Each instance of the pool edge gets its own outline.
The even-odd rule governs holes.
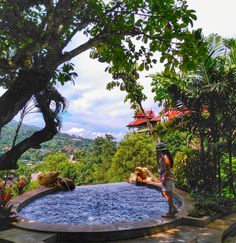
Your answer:
[[[150,235],[160,232],[164,231],[182,224],[184,218],[187,214],[188,209],[192,206],[190,198],[188,194],[178,189],[173,192],[178,198],[182,200],[182,206],[181,206],[178,214],[172,219],[155,219],[145,220],[137,222],[132,222],[119,224],[105,225],[68,225],[56,224],[58,225],[40,223],[35,221],[24,218],[20,216],[17,216],[17,221],[12,223],[12,226],[23,229],[41,232],[49,232],[57,234],[58,242],[63,241],[70,240],[70,242],[77,242],[81,241],[86,242],[99,241],[118,240],[134,238]],[[13,211],[17,213],[21,208],[30,202],[41,196],[57,191],[57,188],[47,188],[41,187],[40,189],[28,192],[18,197],[12,201],[13,207]],[[147,186],[155,187],[160,190],[160,183],[153,183]]]

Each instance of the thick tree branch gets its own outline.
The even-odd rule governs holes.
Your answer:
[[[81,31],[82,29],[92,23],[96,23],[98,25],[100,24],[104,16],[108,15],[108,14],[113,12],[121,6],[121,2],[117,2],[113,7],[105,11],[102,15],[98,16],[94,16],[93,18],[88,18],[87,16],[83,16],[82,20],[81,18],[80,21],[80,22],[68,37],[63,44],[62,46],[61,44],[61,50],[63,50],[71,40],[77,32]],[[79,9],[83,7],[82,4],[82,0],[80,4],[76,9],[73,9],[73,14],[74,16],[79,13],[76,12],[80,10]]]
[[[62,56],[60,60],[60,64],[65,62],[82,53],[86,51],[87,50],[88,50],[94,46],[102,40],[102,38],[101,38],[97,36],[97,37],[91,39],[69,52],[65,52]]]
[[[50,79],[50,75],[46,71],[26,70],[20,70],[19,75],[11,86],[0,98],[0,127],[2,127],[14,118],[14,117],[24,106],[33,95],[43,90],[47,86]]]
[[[45,91],[36,95],[35,96],[37,101],[37,105],[41,112],[42,112],[45,123],[45,127],[41,130],[35,133],[21,142],[16,145],[9,151],[4,154],[0,157],[0,170],[17,169],[17,161],[23,153],[32,148],[40,148],[40,144],[47,141],[52,139],[57,133],[60,127],[60,122],[57,116],[60,111],[64,109],[65,105],[65,101],[63,97],[54,89],[49,89]],[[51,101],[53,101],[57,104],[55,110],[50,109]]]
[[[47,124],[44,129],[35,133],[15,146],[9,151],[4,154],[0,157],[0,170],[16,169],[17,167],[17,161],[24,152],[31,148],[40,148],[39,144],[40,144],[47,141],[52,139],[57,132],[57,123],[55,122],[52,123],[48,122],[51,124]]]
[[[60,59],[60,63],[58,63],[58,65],[63,63],[67,61],[89,49],[96,46],[97,44],[102,42],[105,43],[106,43],[107,38],[109,38],[109,36],[113,36],[116,34],[111,32],[105,32],[107,33],[100,34],[96,36],[79,46],[75,48],[69,52],[65,52],[64,55],[63,53]],[[134,31],[125,32],[121,31],[116,33],[117,38],[121,36],[127,35],[128,36],[134,36],[140,34],[142,34],[137,30],[132,30]]]

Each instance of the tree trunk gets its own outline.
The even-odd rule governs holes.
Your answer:
[[[24,116],[23,117],[23,112],[20,117],[20,120],[17,126],[14,138],[12,143],[12,147],[14,147],[16,143],[17,138],[19,133],[20,128],[22,124]],[[4,184],[3,190],[5,190],[8,179],[9,173],[10,170],[7,170],[6,176]]]
[[[217,163],[218,161],[218,190],[221,191],[221,161],[219,156]]]
[[[229,186],[230,192],[232,192],[235,198],[235,195],[236,197],[233,183],[233,178],[232,163],[232,139],[231,135],[229,135],[228,140],[228,144],[227,148],[228,147],[229,163]]]
[[[147,117],[144,109],[141,103],[138,103],[139,107],[144,115],[144,117],[147,123],[147,125],[150,135],[152,135],[152,127],[150,121]]]

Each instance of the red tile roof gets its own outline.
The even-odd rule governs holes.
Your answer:
[[[145,111],[145,113],[148,119],[150,119],[154,118],[155,115],[153,111],[151,110],[147,110],[149,111]],[[137,113],[134,115],[134,118],[142,117],[143,119],[145,117],[143,113],[141,112]]]
[[[164,113],[162,112],[160,112],[158,116],[154,117],[151,121],[160,121],[163,116],[168,117],[166,118],[170,119],[181,116],[181,113],[183,113],[177,110],[170,110]]]
[[[150,120],[152,121],[150,122],[155,121],[160,121],[162,116],[160,115],[157,116]]]
[[[137,119],[135,120],[126,126],[129,127],[136,126],[147,122],[146,121],[145,119]]]
[[[165,111],[167,110],[164,108],[160,111],[158,116],[154,117],[154,113],[152,110],[148,111],[146,111],[146,115],[148,119],[152,122],[162,121],[161,120],[162,117],[166,117],[167,119],[167,120],[183,116],[184,116],[191,112],[187,109],[180,111],[177,109],[173,108],[169,110]],[[134,116],[135,120],[130,123],[127,127],[137,126],[142,124],[146,124],[147,123],[145,119],[144,114],[140,112],[141,113],[138,113]],[[207,110],[208,109],[204,109],[203,112],[206,112]]]

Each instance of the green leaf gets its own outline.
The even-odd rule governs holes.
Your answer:
[[[139,67],[139,71],[143,71],[144,69],[144,63],[142,63]]]

